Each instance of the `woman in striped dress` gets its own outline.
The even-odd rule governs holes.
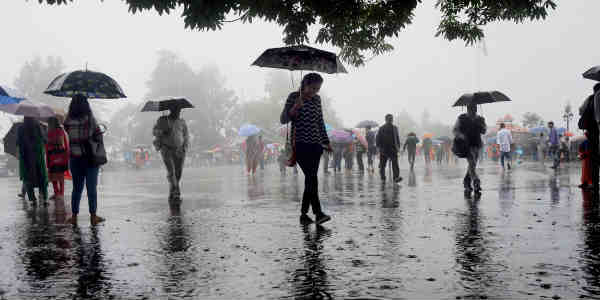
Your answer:
[[[285,124],[291,121],[292,125],[292,142],[296,157],[296,161],[302,170],[305,176],[305,187],[302,200],[300,222],[303,224],[309,224],[315,222],[319,224],[329,221],[331,218],[322,211],[318,194],[318,171],[321,157],[324,148],[328,151],[332,151],[325,127],[325,123],[323,119],[321,100],[318,94],[323,82],[323,78],[318,73],[310,73],[303,77],[301,84],[300,92],[294,92],[289,95],[280,119],[281,123]],[[317,220],[313,221],[307,214],[310,206]]]

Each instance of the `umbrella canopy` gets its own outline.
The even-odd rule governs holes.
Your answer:
[[[303,45],[295,46],[267,49],[251,64],[255,66],[282,69],[286,69],[292,71],[299,70],[314,71],[331,74],[338,73],[348,73],[339,60],[336,54]]]
[[[245,124],[239,130],[237,135],[245,137],[257,135],[262,130],[256,126],[252,124]]]
[[[17,96],[15,92],[15,91],[12,90],[7,88],[2,88],[0,85],[0,105],[11,104],[19,103],[20,101],[24,100],[24,97]]]
[[[59,97],[71,97],[77,94],[81,94],[91,99],[110,99],[127,98],[122,89],[116,81],[104,73],[90,71],[84,70],[86,71],[77,71],[61,74],[52,81],[44,93]]]
[[[354,127],[359,128],[365,128],[370,127],[372,128],[377,127],[379,126],[377,122],[370,120],[365,120],[360,122]]]
[[[148,101],[144,106],[141,111],[143,112],[152,111],[163,111],[173,109],[171,108],[177,109],[192,108],[194,107],[187,99],[183,98],[170,98],[165,100],[155,101]]]
[[[347,130],[334,129],[330,131],[330,140],[335,143],[339,143],[348,144],[353,142],[352,132],[348,132]]]
[[[451,138],[447,136],[442,136],[434,138],[443,142],[443,143],[448,142],[452,141],[451,140]]]
[[[464,94],[454,103],[453,107],[461,106],[465,106],[471,104],[480,104],[493,103],[497,102],[512,101],[507,96],[502,93],[498,91],[488,91],[486,92],[480,92]]]
[[[23,124],[23,122],[19,122],[17,123],[13,123],[11,127],[3,139],[4,148],[4,152],[11,155],[15,157],[17,157],[17,144],[16,146],[17,134],[19,129]]]
[[[593,80],[598,81],[600,81],[600,66],[594,66],[582,74],[584,78]]]
[[[19,115],[41,119],[46,118],[52,117],[56,116],[54,109],[48,105],[30,100],[24,100],[18,103],[12,104],[0,105],[0,110],[12,114]]]
[[[425,133],[423,136],[423,138],[431,138],[429,139],[433,138],[433,134],[429,133]]]
[[[359,129],[354,129],[353,132],[355,136],[362,145],[366,148],[368,147],[368,143],[366,139],[362,133],[361,133]]]

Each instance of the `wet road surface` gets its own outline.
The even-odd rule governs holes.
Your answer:
[[[70,199],[36,207],[16,197],[20,184],[16,178],[1,178],[0,230],[0,299],[329,299],[549,299],[600,298],[600,208],[578,189],[580,169],[574,165],[555,171],[535,163],[524,163],[513,170],[504,172],[497,166],[487,161],[480,170],[484,190],[480,199],[468,199],[463,193],[462,182],[465,166],[417,166],[412,174],[401,168],[402,185],[382,184],[377,175],[355,173],[319,176],[323,209],[334,218],[322,227],[301,227],[298,222],[303,175],[280,176],[277,167],[272,165],[254,177],[246,177],[239,166],[218,167],[210,169],[185,169],[182,189],[183,203],[179,208],[168,206],[164,169],[106,172],[101,175],[99,191],[99,214],[108,218],[105,224],[89,227],[86,199],[82,201],[78,227],[63,224],[70,214]],[[68,181],[66,191],[70,194],[71,187]]]

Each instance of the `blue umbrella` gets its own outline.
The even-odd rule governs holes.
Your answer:
[[[250,124],[245,124],[239,129],[238,134],[240,136],[246,137],[256,135],[261,131],[257,126]]]
[[[332,126],[327,123],[325,123],[325,128],[327,132],[331,131],[333,129]]]
[[[3,89],[0,85],[0,105],[11,104],[15,104],[20,102],[25,99],[21,97],[17,97],[14,92],[15,91],[9,90],[7,93],[7,89]]]

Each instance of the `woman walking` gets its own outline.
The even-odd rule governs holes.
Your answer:
[[[96,214],[97,210],[97,187],[99,168],[91,163],[91,153],[85,150],[91,139],[93,139],[102,134],[102,133],[92,113],[87,97],[78,94],[73,97],[70,104],[68,114],[64,126],[69,138],[70,156],[70,168],[73,180],[73,188],[71,201],[72,215],[70,222],[76,225],[79,212],[79,206],[84,186],[86,185],[91,225],[95,225],[105,220]]]
[[[260,160],[260,156],[263,155],[262,147],[260,141],[258,141],[256,136],[249,136],[246,141],[246,155],[247,175],[255,175],[256,171],[258,165]]]
[[[294,92],[289,95],[280,119],[282,125],[292,121],[292,141],[296,156],[296,160],[303,172],[305,177],[305,187],[302,200],[300,222],[305,225],[314,222],[307,214],[310,206],[316,218],[316,224],[321,224],[330,220],[329,216],[322,212],[318,194],[318,171],[321,157],[324,146],[328,151],[332,151],[325,127],[322,110],[321,100],[318,94],[323,82],[323,78],[318,73],[309,73],[303,78],[301,83],[300,92]]]
[[[69,151],[69,143],[67,135],[65,131],[60,123],[58,118],[53,117],[48,119],[48,137],[46,145],[46,154],[48,170],[48,175],[49,179],[52,183],[54,191],[54,195],[50,199],[59,200],[57,199],[64,200],[64,177],[65,173],[68,169]]]
[[[42,132],[41,126],[38,120],[26,116],[22,125],[19,129],[17,135],[17,143],[19,155],[19,163],[20,177],[24,184],[25,192],[28,196],[28,198],[34,205],[38,203],[34,193],[34,188],[38,188],[40,196],[44,204],[47,204],[47,189],[48,179],[46,169],[46,161],[44,148],[46,137]]]

